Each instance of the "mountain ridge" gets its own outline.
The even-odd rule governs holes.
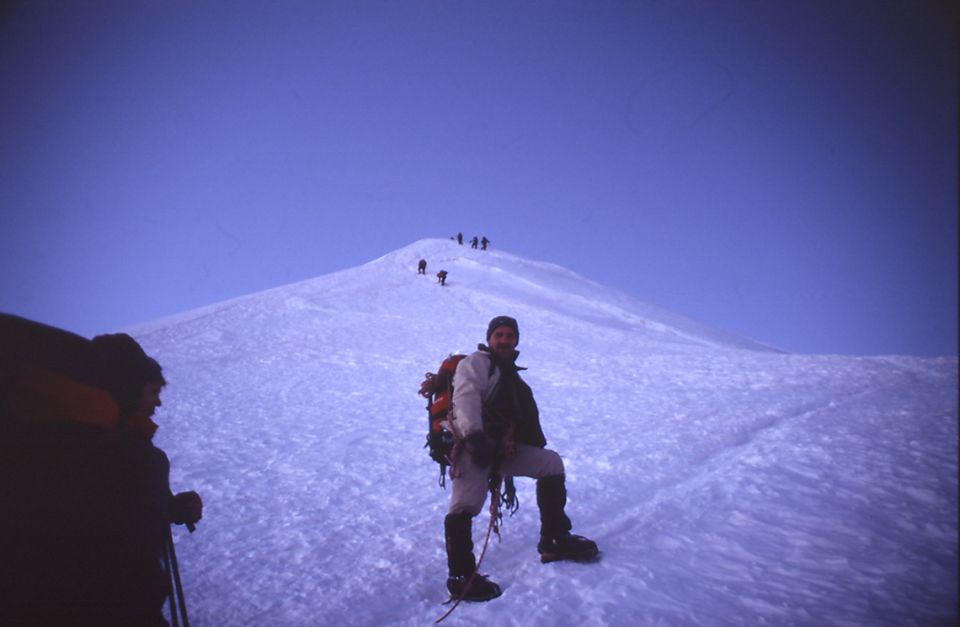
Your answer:
[[[427,282],[434,281],[435,272],[444,267],[449,273],[446,287],[434,286],[448,291],[444,298],[460,296],[478,310],[474,321],[458,316],[457,323],[475,326],[499,313],[492,307],[516,297],[533,307],[542,307],[629,332],[660,333],[674,341],[690,341],[699,345],[777,352],[784,352],[773,347],[717,329],[656,306],[582,276],[558,264],[532,260],[510,253],[492,249],[484,251],[447,240],[427,238],[412,243],[358,266],[249,294],[131,326],[127,330],[143,335],[155,329],[213,315],[220,311],[284,294],[309,295],[309,300],[316,303],[323,299],[319,292],[325,292],[333,303],[337,295],[357,289],[369,289],[371,278],[381,283],[372,289],[409,284],[412,293],[430,301],[440,296],[422,291],[423,286],[410,281],[425,278],[416,276],[416,263],[421,257],[428,260]],[[431,315],[427,308],[414,308],[411,312],[413,318],[426,319]],[[482,303],[490,303],[486,310],[482,310]]]

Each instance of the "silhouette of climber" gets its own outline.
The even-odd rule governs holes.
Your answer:
[[[441,270],[437,273],[438,281],[442,287],[443,286],[444,286],[447,275],[447,271],[443,270]]]
[[[420,274],[425,275],[426,267],[427,267],[427,263],[425,259],[420,259],[418,263],[418,274]]]
[[[478,246],[478,237],[474,236],[471,241],[471,248],[476,249]]]
[[[484,236],[481,241],[481,249],[483,250],[487,250],[487,246],[490,242],[486,236]]]

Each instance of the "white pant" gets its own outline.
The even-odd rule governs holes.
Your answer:
[[[481,469],[473,463],[470,453],[464,448],[459,446],[450,470],[452,482],[451,498],[449,514],[466,513],[474,517],[481,512],[488,493],[488,484],[489,468]],[[552,450],[517,443],[516,456],[502,461],[499,472],[503,477],[514,476],[524,476],[538,479],[545,477],[564,474],[563,461],[559,454]]]

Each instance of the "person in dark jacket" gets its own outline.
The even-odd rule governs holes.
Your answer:
[[[472,539],[472,520],[484,507],[491,473],[504,477],[525,476],[537,479],[537,502],[540,512],[540,541],[537,547],[543,563],[560,560],[591,561],[599,555],[594,541],[570,533],[572,525],[565,512],[566,496],[564,465],[560,455],[547,448],[532,390],[520,376],[516,363],[519,332],[516,320],[507,316],[498,316],[490,321],[486,334],[487,342],[460,362],[454,375],[452,410],[446,426],[455,436],[451,470],[452,486],[451,501],[444,525],[448,565],[447,587],[453,597],[476,601],[488,600],[501,595],[499,586],[476,571]]]
[[[478,237],[474,236],[471,240],[471,248],[473,249],[477,249],[479,241]]]
[[[170,576],[163,558],[171,524],[195,525],[202,517],[202,500],[196,492],[190,491],[172,494],[169,484],[170,465],[167,455],[152,443],[158,426],[153,419],[156,409],[162,405],[160,395],[166,383],[160,364],[145,354],[137,342],[125,333],[94,337],[93,344],[108,372],[109,390],[119,406],[117,466],[119,475],[117,495],[120,568],[126,574],[118,598],[122,600],[119,610],[126,620],[145,625],[163,625],[162,608],[168,597]]]
[[[480,240],[481,246],[481,250],[487,250],[487,247],[490,242],[490,240],[485,236]]]
[[[0,521],[0,624],[58,625],[166,625],[162,608],[171,586],[162,558],[171,523],[195,524],[202,514],[202,503],[195,493],[171,494],[168,481],[169,461],[151,442],[156,426],[152,419],[164,381],[160,365],[148,357],[136,341],[125,335],[100,336],[94,341],[26,319],[0,314],[0,457],[4,470],[0,475],[4,511]]]
[[[427,266],[427,261],[424,259],[420,259],[418,263],[418,274],[425,275]]]
[[[445,281],[448,275],[447,271],[441,269],[436,275],[439,282],[441,286],[445,286]]]

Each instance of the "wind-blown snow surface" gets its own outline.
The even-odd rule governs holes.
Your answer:
[[[449,352],[474,350],[492,316],[506,313],[519,319],[521,362],[538,400],[549,444],[566,460],[573,530],[597,539],[605,558],[597,564],[539,563],[535,549],[538,530],[533,481],[518,479],[521,510],[504,524],[502,544],[493,541],[481,568],[505,588],[502,598],[486,604],[462,604],[446,621],[452,625],[711,625],[734,624],[864,625],[953,624],[957,619],[957,358],[791,356],[707,328],[593,284],[561,268],[496,251],[479,251],[444,240],[423,240],[363,266],[144,325],[131,331],[164,366],[168,379],[156,442],[171,456],[173,489],[197,489],[205,499],[205,515],[195,535],[177,527],[176,540],[191,619],[195,625],[428,625],[444,612],[446,566],[441,527],[449,494],[437,486],[436,466],[422,448],[426,427],[424,401],[415,393],[423,374]],[[432,275],[442,267],[451,273],[445,288]],[[421,256],[429,260],[428,277],[415,274]],[[475,540],[481,540],[487,519],[475,520]]]

